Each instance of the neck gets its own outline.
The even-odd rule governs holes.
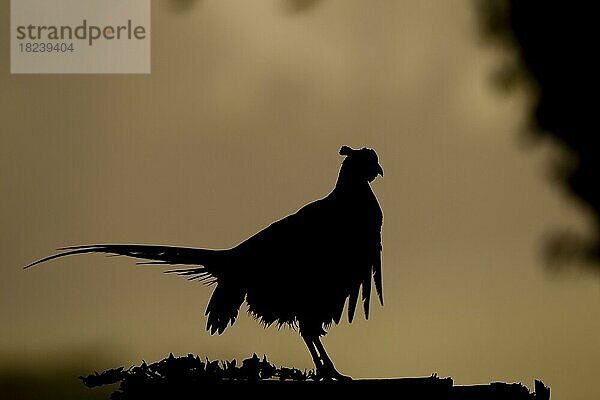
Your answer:
[[[337,181],[335,188],[335,191],[342,191],[355,190],[359,188],[369,187],[369,183],[364,178],[362,179],[358,177],[350,171],[346,165],[342,165]]]

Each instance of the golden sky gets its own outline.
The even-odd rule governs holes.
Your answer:
[[[385,307],[372,306],[370,319],[335,325],[323,341],[339,370],[354,377],[451,376],[458,385],[497,381],[520,382],[532,387],[534,378],[542,379],[558,398],[587,399],[600,397],[595,381],[600,350],[599,281],[590,275],[556,276],[547,271],[541,257],[544,239],[557,228],[587,232],[586,214],[548,179],[548,166],[557,151],[550,143],[531,147],[523,140],[528,102],[523,92],[508,96],[493,89],[491,78],[504,56],[479,39],[475,10],[470,1],[321,1],[296,14],[281,1],[191,1],[182,9],[166,1],[152,3],[152,75],[9,75],[9,1],[1,2],[0,58],[0,261],[0,357],[8,362],[18,357],[34,365],[71,354],[91,354],[92,366],[127,365],[190,352],[225,359],[265,353],[277,364],[311,369],[311,359],[296,331],[263,328],[245,315],[220,337],[206,333],[204,311],[212,288],[160,273],[160,268],[136,267],[131,260],[91,256],[71,257],[23,272],[20,267],[65,245],[100,243],[146,243],[218,248],[233,246],[264,226],[327,194],[335,183],[341,159],[337,152],[342,144],[376,149],[386,176],[371,184],[384,211],[383,256]]]

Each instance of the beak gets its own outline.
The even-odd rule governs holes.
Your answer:
[[[381,165],[378,164],[378,168],[377,169],[378,175],[381,175],[383,178],[384,174],[383,170],[381,166]]]

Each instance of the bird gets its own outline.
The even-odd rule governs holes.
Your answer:
[[[320,340],[334,323],[338,325],[346,308],[349,323],[353,321],[359,298],[362,303],[365,319],[369,317],[371,290],[373,284],[383,307],[382,268],[381,262],[383,213],[370,184],[379,176],[383,177],[383,169],[374,150],[366,147],[355,149],[345,145],[338,151],[343,158],[335,186],[328,195],[304,206],[294,213],[275,222],[233,247],[220,250],[198,248],[132,244],[103,244],[62,247],[57,253],[28,264],[25,269],[57,258],[79,254],[96,253],[130,257],[143,260],[137,264],[178,266],[165,271],[203,282],[214,288],[205,312],[207,318],[206,329],[212,334],[222,334],[229,325],[233,326],[243,303],[247,304],[247,312],[266,327],[273,325],[288,325],[297,330],[305,343],[315,366],[317,379],[339,381],[353,379],[338,372]]]

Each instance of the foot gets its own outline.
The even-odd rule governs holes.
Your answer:
[[[317,376],[316,374],[318,380],[331,381],[333,380],[338,381],[352,381],[352,377],[343,375],[336,370],[332,363],[329,364],[326,364],[317,369]]]

